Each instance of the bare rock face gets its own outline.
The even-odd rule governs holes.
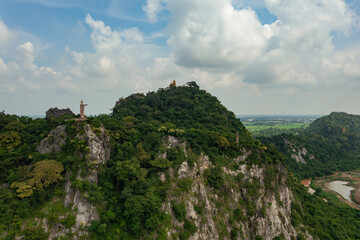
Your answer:
[[[311,160],[315,159],[315,156],[311,154],[310,155],[305,147],[299,148],[301,147],[297,147],[293,144],[284,138],[285,145],[289,146],[291,151],[291,158],[295,160],[296,162],[304,164],[307,164],[306,159],[305,161],[304,157],[308,157]]]
[[[172,208],[172,202],[185,204],[186,214],[186,218],[195,224],[197,231],[188,239],[193,240],[222,239],[230,239],[230,236],[224,235],[224,229],[227,229],[228,235],[235,227],[240,230],[236,239],[253,239],[257,236],[261,236],[264,240],[269,240],[281,235],[288,240],[296,238],[297,232],[291,223],[291,205],[294,200],[292,193],[286,184],[287,172],[284,166],[280,163],[275,165],[276,171],[276,190],[270,190],[265,187],[266,166],[260,165],[248,165],[247,158],[251,152],[244,149],[242,155],[232,160],[239,165],[236,169],[221,168],[225,179],[233,179],[241,176],[244,185],[231,184],[226,187],[224,191],[228,192],[226,202],[222,197],[218,196],[216,191],[206,183],[205,171],[214,167],[207,156],[203,154],[199,155],[197,160],[192,167],[185,161],[176,169],[170,168],[167,172],[173,183],[173,189],[176,189],[176,182],[185,179],[190,180],[191,186],[189,190],[179,193],[170,189],[167,195],[167,200],[163,205],[162,210],[171,216],[171,226],[168,230],[168,238],[174,237],[178,234],[184,223],[178,221],[176,218]],[[164,145],[169,148],[180,146],[186,148],[186,143],[184,144],[178,139],[173,137],[165,139]],[[231,223],[231,217],[236,208],[242,210],[243,220],[235,223]],[[247,184],[258,184],[256,190],[258,193],[256,198],[250,198],[249,191]],[[250,216],[246,206],[250,200],[254,208],[254,213]],[[199,205],[203,209],[201,214],[195,210]],[[308,239],[312,239],[312,237],[306,234]]]
[[[70,171],[67,171],[65,175],[65,180],[64,191],[66,194],[63,200],[64,206],[67,207],[71,206],[71,215],[75,216],[75,225],[70,228],[72,229],[66,228],[62,223],[57,223],[54,227],[49,228],[46,217],[43,221],[43,227],[49,234],[49,239],[57,239],[62,236],[67,236],[71,233],[75,235],[70,239],[86,239],[87,234],[87,228],[93,220],[98,221],[100,220],[96,207],[88,201],[89,192],[72,187],[71,175],[74,174]],[[87,181],[91,184],[97,184],[98,180],[98,168],[108,160],[110,156],[110,139],[104,127],[96,128],[92,129],[90,125],[84,125],[84,134],[79,134],[75,137],[85,141],[87,146],[88,151],[84,159],[86,159],[86,167],[78,169],[75,179],[82,181]],[[65,126],[58,126],[62,127],[61,129],[65,130]],[[67,216],[62,216],[59,218],[63,218]]]
[[[59,152],[61,151],[61,147],[65,144],[67,136],[65,129],[67,127],[64,125],[60,125],[50,132],[48,136],[40,142],[36,149],[39,153],[44,154],[50,153],[54,151],[55,152]]]
[[[58,109],[56,106],[55,108],[51,108],[47,111],[46,112],[46,118],[60,118],[65,115],[72,116],[76,116],[69,108],[65,109]]]
[[[99,166],[104,164],[110,158],[110,139],[104,127],[97,128],[95,134],[89,125],[84,125],[84,135],[78,135],[77,138],[86,140],[89,151],[87,157],[87,165],[89,173],[84,177],[81,176],[82,169],[79,169],[76,175],[76,180],[85,180],[92,184],[98,182],[98,170]],[[65,189],[66,195],[64,201],[66,207],[70,204],[72,204],[72,210],[75,211],[75,217],[76,223],[74,227],[72,227],[71,231],[79,236],[88,234],[82,229],[89,226],[93,220],[99,221],[99,216],[96,209],[87,199],[89,192],[71,188],[71,182],[69,177],[66,178]],[[77,240],[77,237],[73,238]]]
[[[163,145],[165,149],[173,148],[174,147],[178,147],[183,149],[185,156],[187,156],[187,151],[186,147],[187,145],[186,141],[183,141],[180,139],[170,135],[164,138],[163,139]],[[167,157],[167,153],[165,152],[158,154],[157,158],[165,158]]]
[[[291,158],[295,159],[295,161],[303,164],[306,164],[305,158],[304,160],[302,153],[301,155],[301,151],[300,150],[297,154],[293,153],[291,154]]]
[[[107,133],[104,127],[97,128],[96,131],[98,133],[94,133],[91,128],[89,124],[84,126],[85,133],[85,137],[87,141],[87,144],[89,148],[89,158],[86,163],[93,165],[98,168],[99,164],[104,164],[110,157],[110,138]]]
[[[166,136],[168,137],[164,139],[164,145],[166,148],[170,148],[180,146],[178,147],[182,148],[186,149],[186,142],[181,141],[180,139],[173,136]]]

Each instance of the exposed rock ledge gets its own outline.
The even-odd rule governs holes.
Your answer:
[[[72,211],[71,214],[75,216],[76,224],[68,230],[63,224],[57,223],[52,227],[50,229],[47,219],[43,219],[43,228],[50,234],[48,239],[56,239],[60,237],[65,236],[71,233],[75,234],[72,239],[86,238],[87,232],[86,228],[90,225],[93,220],[100,220],[95,206],[90,203],[86,197],[90,192],[78,190],[71,187],[72,183],[71,178],[72,173],[68,170],[65,175],[66,183],[65,181],[64,191],[66,194],[63,200],[65,207],[71,206]],[[85,180],[92,184],[98,182],[98,170],[99,166],[105,164],[110,156],[110,138],[103,126],[97,129],[96,130],[97,134],[94,133],[90,125],[84,125],[84,134],[78,134],[76,138],[86,141],[89,151],[86,157],[86,168],[79,168],[76,174],[76,180]],[[61,151],[61,146],[65,144],[66,138],[65,126],[59,126],[51,132],[47,138],[43,139],[37,149],[41,153],[48,153],[53,151],[57,152]],[[82,177],[82,171],[87,171],[86,176]],[[60,216],[60,218],[64,218],[66,216]]]
[[[44,154],[50,153],[54,151],[55,152],[59,152],[61,151],[61,147],[65,144],[67,136],[65,129],[67,127],[64,125],[60,125],[50,132],[48,136],[40,142],[36,149],[39,153]]]

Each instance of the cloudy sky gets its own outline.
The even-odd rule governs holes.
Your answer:
[[[360,0],[160,0],[0,0],[0,111],[22,115],[32,115],[43,114],[50,107],[70,108],[77,114],[81,97],[89,105],[85,112],[89,114],[109,113],[116,100],[136,92],[147,92],[167,87],[174,78],[180,84],[195,80],[200,87],[217,96],[222,103],[236,114],[328,114],[333,111],[343,111],[360,115]]]

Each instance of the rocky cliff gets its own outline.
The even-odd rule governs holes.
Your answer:
[[[287,172],[281,163],[276,164],[274,171],[273,181],[269,183],[267,179],[270,166],[260,165],[247,165],[247,159],[250,153],[244,149],[242,156],[232,159],[233,163],[237,165],[236,169],[230,169],[226,167],[222,167],[221,171],[225,180],[224,185],[219,189],[209,186],[208,181],[209,171],[215,167],[209,160],[208,156],[201,154],[192,166],[185,160],[177,170],[170,168],[166,173],[160,174],[160,179],[165,182],[167,177],[172,183],[172,188],[167,195],[167,200],[163,205],[162,210],[171,215],[171,225],[167,233],[168,239],[176,239],[183,237],[181,229],[190,228],[186,225],[189,220],[195,227],[189,239],[193,240],[202,239],[253,239],[257,236],[267,240],[277,237],[284,239],[291,239],[296,237],[298,233],[291,223],[291,205],[294,200],[293,194],[286,184]],[[180,147],[187,155],[186,143],[169,136],[164,143],[165,148]],[[184,219],[180,215],[180,206],[184,206]],[[166,159],[166,154],[158,156]],[[272,188],[264,185],[271,184]],[[309,235],[307,239],[313,239]]]
[[[0,114],[0,171],[0,238],[11,239],[157,239],[161,240],[232,239],[359,239],[360,233],[358,212],[339,206],[334,202],[325,203],[317,194],[309,195],[292,173],[286,170],[283,164],[308,173],[310,167],[320,166],[320,160],[339,155],[344,157],[343,152],[333,148],[319,136],[311,137],[306,145],[296,137],[280,136],[270,143],[254,139],[234,114],[226,109],[217,98],[192,83],[185,86],[173,86],[144,94],[136,94],[120,100],[110,115],[101,115],[82,121],[62,118],[56,119],[30,119]],[[307,164],[289,161],[274,148],[284,149],[289,158],[294,154],[303,158]],[[284,147],[284,138],[292,145]],[[325,148],[332,151],[314,151]]]
[[[69,108],[65,109],[58,109],[56,106],[55,108],[51,108],[47,111],[46,112],[46,118],[61,118],[62,116],[66,116],[75,117],[75,115]]]
[[[39,153],[44,154],[50,153],[53,152],[57,153],[61,151],[62,147],[65,143],[67,138],[67,134],[65,130],[66,126],[64,125],[60,125],[50,132],[48,136],[40,142],[36,149]]]
[[[83,156],[86,164],[80,164],[75,173],[68,169],[65,175],[64,193],[66,195],[62,201],[65,208],[71,208],[70,212],[64,216],[60,216],[56,224],[49,225],[49,220],[45,218],[43,220],[43,227],[49,234],[49,239],[56,239],[60,237],[72,236],[72,239],[78,239],[79,237],[88,235],[87,230],[92,221],[100,221],[99,215],[97,209],[89,200],[89,195],[92,189],[82,189],[79,183],[90,185],[97,185],[98,181],[98,171],[100,167],[106,163],[110,156],[110,139],[104,127],[96,128],[92,129],[90,125],[87,124],[81,128],[84,130],[77,130],[84,133],[78,133],[74,139],[85,142],[86,156]],[[66,136],[65,126],[58,126],[55,130],[51,131],[48,137],[41,142],[37,149],[41,153],[49,153],[49,149],[57,152],[61,151],[61,147],[65,142],[67,135]],[[61,223],[61,219],[65,219],[69,215],[74,216],[75,223],[70,227],[65,226],[67,225]],[[50,141],[49,142],[49,138],[54,140]],[[79,184],[72,184],[75,182]]]

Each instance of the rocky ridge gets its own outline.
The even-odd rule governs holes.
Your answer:
[[[291,153],[291,158],[295,160],[296,162],[304,164],[307,164],[305,157],[307,157],[311,160],[315,159],[315,156],[311,154],[310,155],[305,147],[297,147],[296,149],[295,145],[288,141],[289,140],[284,139],[285,145],[290,147]]]
[[[46,112],[46,118],[60,118],[65,115],[70,116],[74,116],[74,117],[76,116],[69,108],[65,109],[58,109],[56,106],[55,108],[51,108],[47,111]]]
[[[60,125],[50,132],[47,137],[40,142],[36,149],[38,153],[45,154],[55,152],[57,153],[61,151],[63,145],[66,143],[67,135],[66,130],[65,132],[66,126],[64,125]]]
[[[49,234],[49,239],[56,239],[59,237],[74,234],[73,239],[77,239],[82,236],[87,235],[87,228],[93,220],[99,221],[100,219],[96,207],[88,201],[89,192],[72,186],[73,181],[71,179],[72,172],[68,170],[65,175],[65,179],[66,179],[64,187],[65,196],[63,202],[65,207],[71,207],[71,215],[75,216],[75,225],[70,228],[68,228],[59,222],[52,226],[50,226],[47,219],[43,219],[43,227]],[[104,127],[92,129],[90,125],[86,124],[83,128],[84,132],[83,134],[77,134],[76,138],[85,142],[88,150],[86,158],[86,167],[84,168],[79,167],[76,173],[75,180],[80,181],[86,181],[91,184],[97,184],[98,180],[98,170],[100,166],[106,163],[110,156],[110,139]],[[49,149],[57,152],[61,151],[61,146],[66,140],[65,126],[61,125],[51,132],[47,138],[41,141],[38,150],[41,153],[49,153]],[[61,215],[59,220],[66,217]],[[49,138],[53,138],[53,141],[49,142]]]
[[[225,167],[222,168],[226,179],[228,179],[226,190],[228,195],[225,203],[219,196],[216,190],[210,187],[206,183],[206,171],[214,167],[210,161],[208,156],[201,154],[194,166],[190,167],[188,162],[184,161],[176,172],[171,168],[161,176],[163,182],[166,175],[173,183],[173,187],[168,193],[168,200],[163,205],[162,210],[171,215],[171,228],[168,229],[168,239],[175,239],[178,234],[178,229],[183,227],[184,223],[178,221],[172,205],[175,203],[179,204],[184,203],[186,207],[186,218],[192,220],[198,230],[188,239],[194,240],[201,239],[230,239],[231,232],[238,231],[238,233],[234,239],[253,239],[257,236],[261,236],[264,239],[272,239],[277,236],[282,236],[286,239],[291,239],[297,236],[297,232],[291,223],[291,205],[294,200],[291,190],[287,187],[286,182],[287,171],[281,163],[276,164],[277,172],[276,181],[278,184],[277,192],[267,190],[265,186],[265,176],[266,166],[253,165],[249,167],[245,162],[247,157],[250,153],[244,150],[244,154],[238,158],[232,160],[235,162],[242,162],[237,170],[232,170]],[[164,146],[168,148],[173,147],[179,147],[186,152],[186,143],[178,139],[172,137],[165,140]],[[258,181],[259,187],[255,190],[258,191],[256,197],[249,198],[249,190],[246,186]],[[179,184],[182,180],[186,180],[192,183],[189,189],[179,194],[177,190]],[[256,212],[250,213],[241,206],[245,201],[253,201]],[[234,221],[233,213],[241,208],[242,221]],[[232,179],[241,177],[244,184],[231,184]],[[196,211],[195,209],[202,205],[204,208],[203,212]],[[307,239],[313,239],[309,235]],[[160,157],[167,157],[164,154]]]

